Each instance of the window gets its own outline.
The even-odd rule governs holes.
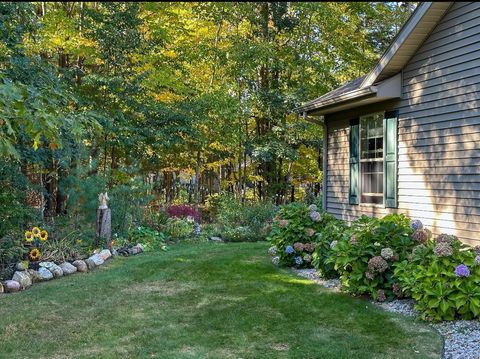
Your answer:
[[[379,204],[383,203],[383,150],[383,112],[365,116],[360,118],[360,169],[361,203],[368,203]]]

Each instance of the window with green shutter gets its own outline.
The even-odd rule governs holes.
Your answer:
[[[355,205],[360,203],[373,204],[383,204],[387,207],[393,208],[397,207],[397,112],[382,112],[364,116],[350,122],[350,126],[349,187],[349,203]]]

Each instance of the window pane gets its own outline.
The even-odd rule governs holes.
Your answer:
[[[360,168],[361,172],[361,202],[379,204],[383,203],[383,118],[383,114],[374,114],[376,115],[365,116],[360,119],[360,132],[361,164]]]

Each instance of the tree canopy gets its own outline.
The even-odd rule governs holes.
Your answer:
[[[308,190],[318,192],[321,181],[321,127],[298,118],[292,110],[302,102],[321,95],[349,80],[368,72],[414,8],[415,3],[348,2],[227,2],[160,3],[150,2],[39,2],[26,3],[0,3],[0,157],[2,166],[34,182],[42,198],[41,208],[51,214],[65,212],[66,200],[73,197],[74,181],[93,180],[108,188],[131,184],[132,179],[139,178],[152,185],[158,195],[166,201],[173,201],[181,194],[176,185],[185,183],[190,201],[203,201],[215,193],[229,190],[239,199],[267,199],[278,203],[290,200]],[[5,189],[11,186],[11,177],[4,176]]]

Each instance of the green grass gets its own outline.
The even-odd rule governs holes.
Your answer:
[[[441,340],[437,333],[423,323],[387,313],[364,300],[329,292],[319,286],[295,276],[288,271],[274,268],[266,255],[267,243],[209,244],[176,244],[168,252],[143,254],[135,257],[117,259],[94,271],[36,285],[21,293],[0,296],[0,358],[275,358],[439,358],[441,350]]]

